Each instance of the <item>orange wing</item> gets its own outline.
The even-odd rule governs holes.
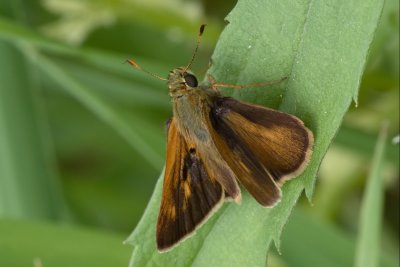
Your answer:
[[[213,130],[213,136],[216,142],[218,150],[235,173],[239,180],[260,204],[267,206],[273,206],[280,198],[280,191],[278,186],[288,179],[300,174],[308,163],[313,143],[313,135],[304,125],[302,121],[292,115],[259,106],[242,103],[232,98],[224,97],[216,100],[210,114],[210,118]]]
[[[193,146],[189,147],[182,136],[177,129],[175,120],[173,118],[169,125],[168,130],[167,156],[161,204],[158,218],[156,236],[157,244],[159,251],[165,251],[170,249],[192,233],[206,220],[211,213],[219,207],[224,198],[224,192],[221,185],[214,179],[210,178],[201,159]]]

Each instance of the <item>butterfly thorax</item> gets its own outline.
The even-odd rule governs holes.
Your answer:
[[[172,99],[173,107],[173,115],[177,122],[177,129],[185,136],[191,139],[194,137],[199,140],[203,140],[207,139],[208,133],[207,125],[205,125],[205,116],[208,116],[213,102],[218,95],[216,91],[205,85],[198,85],[198,82],[194,74],[189,70],[183,67],[172,70],[169,74],[168,81],[169,93]]]

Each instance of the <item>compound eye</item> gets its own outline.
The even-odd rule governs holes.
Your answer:
[[[184,76],[185,81],[188,86],[193,87],[197,87],[198,83],[198,82],[195,76],[191,74],[187,73],[185,73]]]

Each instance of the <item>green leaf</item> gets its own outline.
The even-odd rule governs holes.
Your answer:
[[[341,146],[352,150],[358,152],[360,156],[372,157],[374,153],[374,143],[376,139],[376,134],[367,133],[354,127],[350,127],[342,126],[340,131],[335,138],[335,143]],[[395,163],[399,163],[399,156],[400,152],[397,146],[390,146],[386,148],[385,160]]]
[[[335,225],[323,220],[318,219],[312,212],[307,212],[300,208],[294,211],[283,232],[281,237],[282,243],[280,259],[284,261],[287,266],[322,266],[327,267],[348,266],[352,266],[356,245],[353,237],[353,233],[349,233]],[[379,266],[384,267],[392,267],[397,266],[397,254],[391,254],[387,251],[381,253],[380,262]],[[318,249],[318,253],[315,253],[315,249]]]
[[[150,140],[152,140],[151,136],[146,136],[145,133],[140,130],[149,128],[144,121],[137,116],[134,120],[136,122],[133,127],[124,121],[120,112],[101,97],[75,79],[72,78],[69,74],[52,62],[52,60],[43,55],[37,53],[34,55],[28,55],[33,62],[37,64],[40,69],[49,77],[50,77],[101,119],[115,129],[133,148],[137,150],[150,165],[157,169],[162,165],[162,161],[154,146]]]
[[[0,222],[0,228],[2,231],[0,241],[0,266],[7,266],[19,267],[30,266],[51,266],[66,267],[70,266],[81,267],[93,266],[102,267],[119,267],[126,266],[129,259],[129,248],[125,246],[121,243],[121,236],[111,234],[82,228],[63,225],[55,225],[47,223],[42,223],[2,219]],[[37,264],[33,262],[41,262],[41,265]]]
[[[382,170],[385,154],[385,145],[387,137],[387,124],[382,127],[382,128],[375,150],[374,156],[363,199],[361,210],[359,225],[359,231],[354,266],[359,267],[373,267],[378,266],[380,249],[381,245],[380,238],[383,203],[384,188],[383,183]]]
[[[17,48],[10,43],[0,40],[0,67],[1,71],[0,76],[1,83],[0,90],[0,210],[0,216],[19,218],[58,219],[69,216],[62,196],[58,178],[55,168],[55,158],[45,114],[42,109],[42,99],[36,93],[34,71],[26,62]]]
[[[289,81],[276,86],[236,91],[234,94],[237,98],[277,108],[300,117],[316,136],[313,156],[308,168],[302,175],[284,186],[282,201],[274,209],[264,209],[244,191],[242,204],[228,203],[201,228],[195,236],[187,240],[169,253],[158,254],[155,247],[155,226],[161,191],[161,181],[157,186],[141,222],[127,241],[135,246],[130,266],[156,265],[163,266],[265,266],[267,251],[273,239],[278,246],[281,232],[301,192],[305,189],[308,197],[312,195],[316,174],[321,161],[341,123],[342,119],[353,99],[356,100],[361,77],[369,49],[380,15],[384,0],[350,1],[344,0],[331,2],[321,1],[254,1],[240,1],[228,17],[229,24],[221,35],[213,56],[213,66],[210,71],[218,81],[237,84],[245,84],[277,79],[287,76]]]

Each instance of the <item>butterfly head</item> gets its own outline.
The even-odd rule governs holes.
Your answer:
[[[173,70],[169,73],[168,80],[168,86],[171,97],[172,96],[179,94],[180,94],[185,91],[192,90],[190,89],[195,88],[198,86],[198,82],[196,76],[188,69],[184,67],[180,67]]]

